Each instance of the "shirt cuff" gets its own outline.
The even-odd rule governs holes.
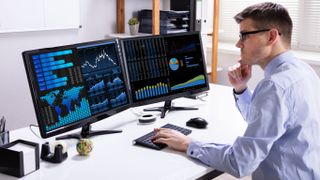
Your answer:
[[[245,97],[246,98],[251,95],[249,94],[251,93],[249,89],[247,87],[245,90],[239,93],[235,93],[234,88],[233,91],[233,95],[236,102],[240,97]]]
[[[199,152],[201,147],[203,143],[202,143],[198,141],[192,141],[189,145],[187,151],[187,155],[194,158],[198,158],[196,157],[201,153]]]
[[[239,92],[238,91],[237,93],[233,87],[233,93],[236,95],[240,95],[248,89],[247,86],[246,88]]]

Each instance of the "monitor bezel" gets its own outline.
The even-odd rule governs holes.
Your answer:
[[[203,45],[201,36],[200,32],[196,31],[193,32],[175,33],[169,34],[157,35],[153,35],[141,36],[135,37],[123,38],[118,41],[120,41],[119,45],[121,46],[122,54],[122,58],[124,62],[127,81],[129,84],[129,95],[132,102],[131,107],[135,107],[145,105],[161,102],[165,101],[169,101],[177,98],[184,97],[190,97],[193,95],[208,91],[209,89],[209,84],[208,75],[206,67],[206,62],[203,49]],[[124,41],[129,40],[133,40],[150,38],[163,37],[182,36],[186,36],[189,35],[198,35],[200,43],[201,52],[203,67],[204,74],[206,75],[205,77],[206,87],[199,88],[195,89],[187,90],[186,91],[160,97],[153,98],[144,100],[143,101],[133,102],[132,92],[128,70],[127,61],[125,60],[126,58],[124,50]]]
[[[37,49],[33,50],[29,50],[22,52],[23,59],[28,82],[31,95],[36,116],[39,128],[40,133],[42,138],[47,138],[67,132],[79,128],[89,125],[104,119],[129,108],[131,104],[131,100],[130,93],[126,76],[126,70],[124,66],[123,60],[121,58],[121,51],[119,48],[119,41],[115,37],[111,39],[99,40],[67,45],[45,48]],[[92,116],[82,119],[78,120],[78,121],[58,128],[50,131],[45,131],[45,123],[41,119],[42,117],[40,111],[40,103],[37,98],[38,97],[36,84],[33,70],[32,66],[32,62],[31,55],[38,53],[44,53],[66,49],[70,49],[71,48],[76,49],[77,47],[95,44],[107,43],[114,42],[116,46],[116,50],[118,61],[122,71],[123,79],[127,92],[128,103],[107,111],[101,112],[95,115],[90,115]]]

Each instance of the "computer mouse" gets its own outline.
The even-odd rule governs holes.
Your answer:
[[[193,127],[201,129],[203,129],[207,127],[208,122],[204,119],[200,117],[195,117],[197,118],[192,118],[186,122],[186,126]]]

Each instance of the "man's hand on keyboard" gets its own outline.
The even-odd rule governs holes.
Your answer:
[[[166,144],[171,148],[179,151],[186,152],[189,145],[191,141],[191,138],[190,138],[178,131],[170,129],[164,128],[157,128],[153,131],[155,131],[155,135],[153,138],[153,143],[162,143]]]

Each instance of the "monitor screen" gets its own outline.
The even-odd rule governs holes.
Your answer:
[[[124,68],[119,57],[119,48],[117,40],[104,40],[98,41],[71,45],[58,47],[34,50],[23,52],[23,56],[30,88],[33,100],[41,136],[45,138],[87,125],[112,115],[129,107],[128,89],[123,70]]]
[[[198,32],[187,33],[171,34],[166,35],[138,37],[125,39],[121,40],[121,44],[123,51],[124,60],[126,61],[126,68],[128,72],[128,76],[130,85],[130,93],[134,105],[140,105],[169,100],[179,97],[187,97],[193,94],[205,91],[209,89],[205,63],[200,35]]]

